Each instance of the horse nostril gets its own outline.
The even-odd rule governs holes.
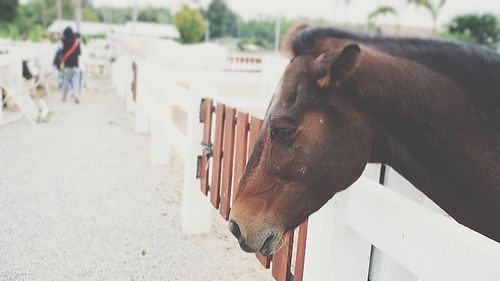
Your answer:
[[[240,238],[241,234],[241,232],[239,227],[237,223],[231,220],[229,223],[229,229],[232,234],[238,239]]]

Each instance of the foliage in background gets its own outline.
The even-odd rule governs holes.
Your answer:
[[[206,11],[205,16],[209,23],[210,38],[218,38],[237,35],[237,16],[234,12],[229,9],[224,0],[213,0]]]
[[[379,18],[383,16],[390,15],[397,17],[398,14],[396,10],[391,6],[386,5],[382,5],[382,6],[377,7],[374,11],[369,14],[367,20],[368,18],[368,24],[371,25],[375,25],[375,23],[377,20]]]
[[[0,21],[3,22],[10,22],[14,21],[18,4],[18,0],[0,0]]]
[[[56,0],[28,0],[26,4],[20,5],[18,0],[0,0],[0,37],[6,37],[19,40],[24,40],[29,39],[35,41],[39,41],[46,33],[46,29],[57,17]],[[91,0],[84,0],[82,3],[82,21],[120,23],[121,24],[132,20],[132,8],[93,8]],[[172,16],[169,9],[163,8],[147,7],[139,11],[138,18],[141,21],[164,23],[172,23]],[[63,19],[74,19],[74,9],[75,1],[61,1]]]
[[[8,0],[0,0],[0,14],[0,18],[6,20],[0,20],[0,37],[7,37],[19,40],[28,40],[38,41],[44,36],[46,28],[57,18],[56,4],[56,0],[29,0],[25,5],[20,5],[18,1]],[[90,1],[82,1],[82,19],[88,21],[98,21],[102,20],[102,16],[97,11],[92,8]],[[70,19],[74,18],[74,1],[62,1],[62,12],[63,18]],[[10,15],[6,17],[1,14],[5,11],[3,7],[8,7],[9,11],[16,7]]]
[[[436,3],[434,3],[430,0],[407,0],[408,3],[415,6],[424,8],[425,9],[430,13],[432,18],[434,30],[436,31],[437,29],[437,23],[439,14],[442,8],[446,2],[446,0],[440,0]]]
[[[106,37],[106,35],[104,34],[97,34],[87,35],[85,34],[81,36],[81,38],[84,44],[86,44],[90,41],[96,39],[105,39]]]
[[[499,47],[500,41],[500,22],[497,17],[491,14],[478,15],[470,14],[461,16],[455,17],[448,26],[448,33],[449,37],[463,41],[471,42],[483,45],[494,49]]]
[[[165,23],[169,24],[172,23],[172,16],[170,10],[165,8],[157,8],[149,6],[145,8],[140,10],[138,14],[138,20],[141,21],[148,22]]]
[[[44,26],[50,25],[57,17],[56,0],[29,0],[27,4],[18,6],[19,17],[24,19],[33,21]],[[88,21],[95,21],[102,20],[102,16],[93,8],[90,1],[82,1],[82,19]],[[74,19],[75,1],[61,1],[62,9],[62,17],[65,19]]]
[[[276,18],[259,18],[246,21],[242,19],[229,8],[224,0],[213,0],[203,15],[205,19],[201,18],[200,11],[196,10],[187,11],[183,8],[176,23],[182,36],[182,41],[191,43],[200,41],[205,31],[205,20],[209,23],[210,37],[216,39],[228,37],[237,39],[237,44],[240,48],[248,44],[254,44],[266,49],[273,49],[275,41]],[[26,4],[20,5],[18,0],[0,0],[0,37],[7,37],[20,40],[30,39],[36,41],[47,35],[46,28],[57,18],[56,0],[27,0]],[[439,35],[447,38],[476,43],[490,47],[500,49],[500,22],[498,18],[491,14],[483,15],[465,15],[454,18],[451,23],[446,26],[446,32]],[[95,21],[121,24],[132,20],[132,8],[116,8],[106,7],[95,9],[92,5],[91,0],[83,0],[82,17],[83,21]],[[147,7],[139,10],[138,19],[142,21],[164,23],[170,23],[174,21],[169,9],[163,8]],[[446,0],[402,0],[409,4],[424,8],[428,11],[432,18],[435,30],[439,14]],[[331,25],[327,20],[304,19],[292,19],[280,18],[280,36],[282,40],[287,30],[296,24],[302,22],[306,22],[316,26]],[[380,17],[389,15],[397,17],[397,11],[391,6],[383,5],[374,10],[367,18],[369,26],[373,28]],[[62,13],[64,19],[74,19],[74,1],[62,0]],[[348,0],[335,0],[339,2],[349,4]]]
[[[119,24],[123,24],[127,22],[132,20],[132,8],[113,8],[105,7],[107,8],[103,8],[99,9],[99,12],[104,15],[103,16],[105,22],[107,22]]]
[[[30,39],[35,41],[40,39],[44,29],[44,16],[48,11],[38,2],[34,5],[19,5],[18,1],[4,0],[0,0],[0,6],[2,6],[1,12],[4,12],[3,8],[8,7],[10,15],[6,17],[2,14],[0,24],[0,37],[7,37],[20,40],[21,39]]]
[[[115,7],[104,7],[95,9],[102,21],[112,23],[119,24],[123,24],[129,21],[132,21],[132,16],[133,12],[132,8],[128,7],[123,8]],[[140,9],[138,13],[138,20],[141,21],[148,22],[165,23],[170,24],[173,22],[172,15],[170,9],[166,8],[160,8],[149,6]]]
[[[191,9],[186,5],[184,5],[181,10],[176,13],[174,17],[174,23],[179,31],[183,43],[194,43],[199,42],[202,38],[205,32],[205,23],[202,15],[200,11],[195,9]]]
[[[242,38],[244,39],[240,39],[237,43],[237,46],[239,50],[246,50],[246,46],[250,44],[252,44],[260,47],[264,49],[271,49],[273,48],[273,44],[272,46],[269,41],[265,40],[262,38]]]
[[[273,47],[275,38],[275,21],[270,19],[258,19],[250,20],[246,22],[240,19],[237,24],[238,33],[238,37],[243,39],[241,45],[248,44],[253,44],[257,45],[266,49],[270,49]]]
[[[238,38],[240,38],[239,48],[240,47],[246,44],[254,44],[269,50],[274,48],[275,40],[276,19],[268,18],[260,18],[247,21],[239,19],[237,24],[238,34]],[[316,26],[329,26],[332,24],[326,20],[320,19],[294,18],[295,19],[280,18],[280,41],[282,41],[287,31],[294,26],[300,23],[307,23]]]

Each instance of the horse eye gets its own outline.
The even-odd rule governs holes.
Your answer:
[[[275,128],[272,128],[271,131],[271,139],[274,141],[282,142],[286,142],[295,131],[295,129],[279,127]]]

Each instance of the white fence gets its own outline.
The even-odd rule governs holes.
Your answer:
[[[500,273],[500,244],[459,224],[447,215],[403,178],[389,167],[385,173],[385,186],[379,185],[380,165],[368,165],[364,175],[347,190],[339,193],[322,208],[309,218],[304,274],[304,280],[393,281],[417,281],[498,280]],[[210,205],[199,189],[199,182],[196,178],[196,160],[200,147],[202,131],[198,118],[201,97],[210,96],[234,107],[245,106],[265,107],[268,101],[225,99],[212,93],[185,89],[167,78],[169,74],[144,61],[138,67],[138,90],[136,104],[132,101],[130,88],[131,66],[128,65],[127,79],[119,78],[119,84],[128,85],[123,88],[128,109],[135,112],[136,131],[151,134],[151,162],[157,164],[168,163],[172,149],[176,150],[184,162],[184,176],[182,220],[182,228],[185,233],[198,234],[208,232],[210,223]],[[175,106],[185,112],[187,125],[183,128],[173,119],[172,110]],[[160,82],[154,80],[160,71],[166,78]]]
[[[385,175],[397,180],[399,190],[406,190],[397,192],[390,187],[385,187],[368,178],[378,178],[378,165],[369,165],[365,174],[347,190],[338,194],[319,211],[310,217],[305,263],[304,280],[373,280],[423,280],[427,281],[438,280],[497,280],[500,273],[500,244],[459,224],[441,211],[427,199],[411,186],[400,179],[397,173],[390,171]],[[400,193],[412,194],[412,199]]]
[[[221,100],[225,103],[235,107],[256,108],[262,109],[269,101],[265,99],[245,99],[219,96],[210,84],[205,83],[201,84],[193,83],[186,85],[184,80],[180,79],[180,83],[176,83],[168,68],[163,68],[152,62],[144,60],[137,62],[137,93],[135,102],[133,98],[131,85],[133,76],[132,67],[132,59],[128,57],[120,57],[111,69],[116,91],[125,98],[125,107],[127,111],[134,112],[135,128],[137,132],[150,135],[151,145],[151,164],[167,164],[171,159],[172,150],[175,150],[184,162],[182,229],[185,233],[196,234],[206,233],[209,229],[211,208],[208,200],[201,193],[199,189],[199,181],[196,177],[196,160],[201,146],[202,126],[199,122],[199,111],[201,98],[208,96]],[[173,113],[174,108],[186,117],[181,120],[175,120]]]

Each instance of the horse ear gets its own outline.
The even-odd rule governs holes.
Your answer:
[[[319,87],[327,87],[332,83],[338,86],[350,76],[358,66],[361,50],[358,44],[352,43],[342,49],[342,51],[332,51],[324,53],[317,57],[313,66],[313,76]]]

